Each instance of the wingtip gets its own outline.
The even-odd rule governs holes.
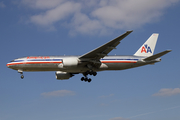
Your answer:
[[[133,30],[128,30],[130,31],[126,31],[129,33],[133,32]]]
[[[166,51],[171,52],[173,50],[168,49],[170,50],[166,50]]]

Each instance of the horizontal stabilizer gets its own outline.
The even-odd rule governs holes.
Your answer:
[[[144,59],[145,61],[149,61],[154,60],[172,51],[173,50],[168,50],[161,52],[157,54],[151,56]]]

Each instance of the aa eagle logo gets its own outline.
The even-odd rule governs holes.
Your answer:
[[[142,47],[141,52],[141,53],[145,52],[143,53],[150,53],[148,52],[152,53],[150,46],[149,46],[146,44]]]

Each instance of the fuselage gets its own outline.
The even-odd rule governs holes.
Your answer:
[[[78,56],[30,56],[28,57],[24,57],[16,59],[15,59],[9,63],[7,63],[7,67],[8,67],[15,70],[30,71],[60,71],[74,73],[81,73],[86,72],[89,68],[86,66],[83,65],[88,63],[83,63],[83,60],[78,59],[80,57]],[[107,56],[101,59],[100,60],[100,64],[98,68],[93,68],[94,71],[113,70],[121,70],[131,68],[154,63],[159,61],[154,61],[144,62],[142,59],[145,57],[131,56]],[[78,62],[78,64],[74,66],[61,67],[60,65],[63,64],[63,60],[67,59],[65,58],[77,59]]]

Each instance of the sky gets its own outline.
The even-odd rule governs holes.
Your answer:
[[[0,70],[0,120],[77,120],[147,120],[180,120],[180,68],[179,57],[180,47],[179,33],[180,21],[180,0],[88,0],[0,0]],[[76,75],[68,80],[56,80],[55,75],[55,71],[45,72],[24,72],[25,79],[21,80],[20,75],[17,71],[7,68],[5,64],[16,58],[28,56],[71,55],[82,55],[117,37],[128,30],[134,31],[128,36],[118,45],[117,49],[113,50],[109,55],[133,55],[139,48],[149,37],[153,33],[159,33],[159,37],[156,46],[155,53],[161,52],[167,49],[171,49],[173,51],[162,57],[162,61],[153,65],[149,65],[131,69],[119,71],[109,71],[99,72],[96,77],[92,77],[92,83],[81,81],[82,74]]]

